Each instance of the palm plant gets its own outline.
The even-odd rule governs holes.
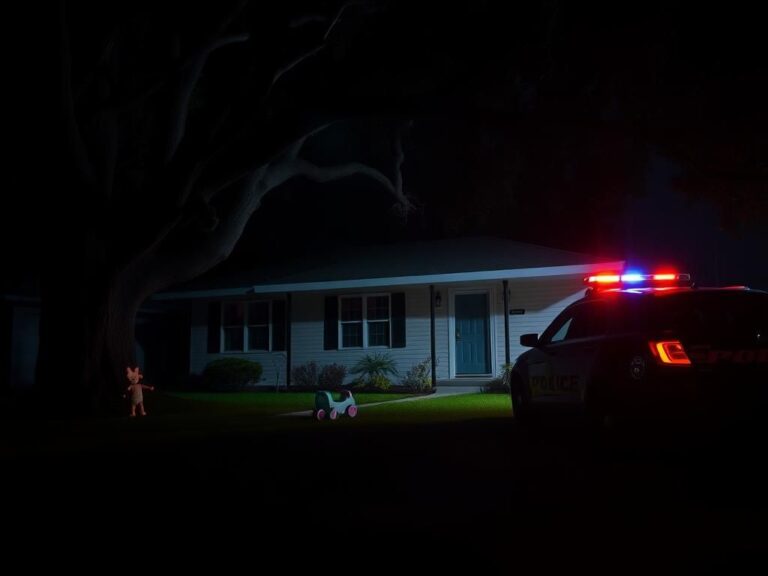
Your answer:
[[[359,374],[368,383],[376,379],[387,378],[388,375],[397,376],[396,362],[388,353],[376,353],[369,354],[360,359],[350,371],[351,374]]]

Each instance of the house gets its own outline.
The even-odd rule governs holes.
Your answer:
[[[8,390],[29,391],[34,388],[40,336],[41,305],[37,286],[24,285],[8,294],[0,294],[0,394]],[[135,328],[135,358],[146,374],[152,374],[153,379],[166,385],[180,386],[186,379],[190,362],[188,355],[189,326],[187,311],[176,307],[144,307],[137,313]]]
[[[189,283],[182,288],[155,295],[155,301],[187,305],[190,312],[189,371],[199,375],[208,363],[221,357],[238,357],[259,361],[264,368],[263,379],[268,384],[289,384],[291,368],[314,360],[320,366],[335,363],[350,367],[368,353],[387,351],[395,360],[400,374],[426,359],[432,359],[433,383],[455,382],[464,379],[489,379],[499,374],[503,364],[511,362],[523,351],[518,338],[523,333],[541,332],[557,313],[584,293],[583,277],[589,273],[623,269],[624,262],[495,238],[464,238],[352,249],[257,273]]]

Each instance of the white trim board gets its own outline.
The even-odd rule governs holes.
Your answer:
[[[155,294],[152,299],[161,300],[203,298],[213,298],[259,294],[298,292],[313,292],[335,290],[367,288],[379,288],[392,286],[411,285],[442,284],[447,283],[543,277],[584,274],[608,270],[623,270],[624,261],[572,265],[454,273],[380,278],[372,278],[279,284],[269,284],[222,289],[197,290]]]

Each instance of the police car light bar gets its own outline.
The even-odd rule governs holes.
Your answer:
[[[584,278],[584,282],[594,288],[602,287],[606,288],[627,286],[635,288],[644,287],[666,286],[685,285],[690,283],[690,275],[678,273],[666,273],[645,274],[630,272],[632,273],[617,274],[611,273],[591,275]]]

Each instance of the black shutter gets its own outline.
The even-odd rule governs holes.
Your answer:
[[[286,302],[283,300],[276,300],[272,302],[272,351],[286,351]]]
[[[391,314],[392,328],[392,348],[406,348],[406,327],[405,304],[405,293],[391,293],[391,302],[392,310]]]
[[[220,353],[221,327],[221,302],[210,302],[208,306],[208,322],[207,345],[207,353]]]
[[[338,300],[337,296],[327,296],[325,299],[325,315],[324,338],[324,350],[334,350],[338,349]]]

